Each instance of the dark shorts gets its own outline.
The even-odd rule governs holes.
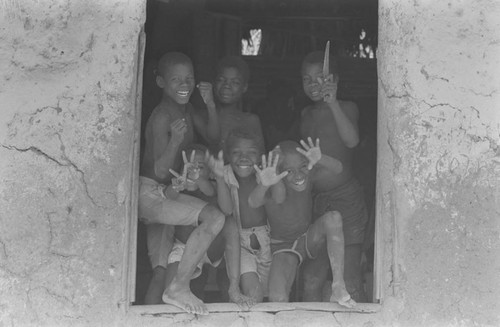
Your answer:
[[[358,244],[363,244],[365,231],[368,218],[364,197],[363,188],[356,179],[353,178],[344,184],[332,190],[316,194],[314,198],[314,219],[318,218],[328,211],[339,211],[342,217],[344,237],[345,245]]]
[[[292,253],[297,255],[299,259],[299,266],[303,262],[304,258],[315,259],[315,258],[310,252],[307,245],[307,232],[300,236],[294,241],[283,241],[279,240],[271,239],[271,251],[273,256],[279,253]]]

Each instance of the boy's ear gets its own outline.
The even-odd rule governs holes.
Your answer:
[[[163,89],[164,88],[166,83],[165,82],[165,81],[162,76],[158,76],[160,75],[156,76],[156,83],[158,86],[159,87]]]

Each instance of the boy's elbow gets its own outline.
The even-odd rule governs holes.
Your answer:
[[[259,207],[263,205],[258,201],[251,198],[249,198],[248,202],[250,207],[254,209]]]
[[[359,139],[360,138],[356,137],[354,138],[353,138],[347,142],[346,141],[346,146],[349,148],[353,148],[357,146],[359,143]]]

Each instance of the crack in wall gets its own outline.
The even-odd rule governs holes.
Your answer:
[[[85,177],[85,173],[73,162],[68,158],[64,152],[63,153],[65,163],[63,163],[51,156],[37,147],[33,146],[26,148],[20,148],[12,145],[8,145],[0,144],[4,149],[11,150],[21,152],[31,152],[35,154],[43,157],[59,166],[64,167],[71,167],[80,175],[80,179],[83,185],[83,188],[87,198],[91,201],[94,206],[102,208],[102,206],[98,204],[95,200],[91,195]]]

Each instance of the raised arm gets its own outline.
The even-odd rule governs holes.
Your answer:
[[[183,119],[179,119],[171,122],[168,114],[163,114],[158,116],[153,123],[153,143],[154,169],[155,175],[160,179],[164,179],[168,177],[170,169],[174,168],[175,159],[187,129],[187,122]],[[171,132],[171,136],[169,136],[169,131]]]
[[[251,207],[256,208],[265,204],[266,194],[270,187],[272,190],[272,197],[275,202],[281,203],[285,200],[286,193],[282,180],[289,172],[282,172],[281,174],[277,174],[276,168],[279,160],[279,155],[274,155],[270,152],[266,161],[265,155],[262,155],[262,170],[256,165],[254,165],[258,181],[257,185],[251,193],[248,200]]]
[[[231,215],[233,210],[233,205],[230,191],[229,187],[226,183],[224,177],[224,169],[223,152],[219,151],[217,158],[209,155],[207,150],[206,158],[209,166],[216,179],[216,183],[218,204],[220,208],[225,215]]]
[[[207,107],[207,114],[204,118],[201,113],[197,112],[193,113],[193,122],[197,132],[201,135],[204,140],[210,144],[218,144],[220,139],[220,127],[217,113],[215,103],[213,99],[213,95],[212,84],[207,82],[200,82],[197,86],[199,90],[200,94],[204,101]]]
[[[322,86],[322,92],[324,96],[324,100],[332,111],[339,134],[346,147],[351,148],[355,147],[359,142],[359,133],[357,124],[359,113],[358,109],[355,103],[351,102],[345,102],[344,108],[342,108],[337,98],[338,75],[334,78],[331,73],[324,82],[320,79]]]

